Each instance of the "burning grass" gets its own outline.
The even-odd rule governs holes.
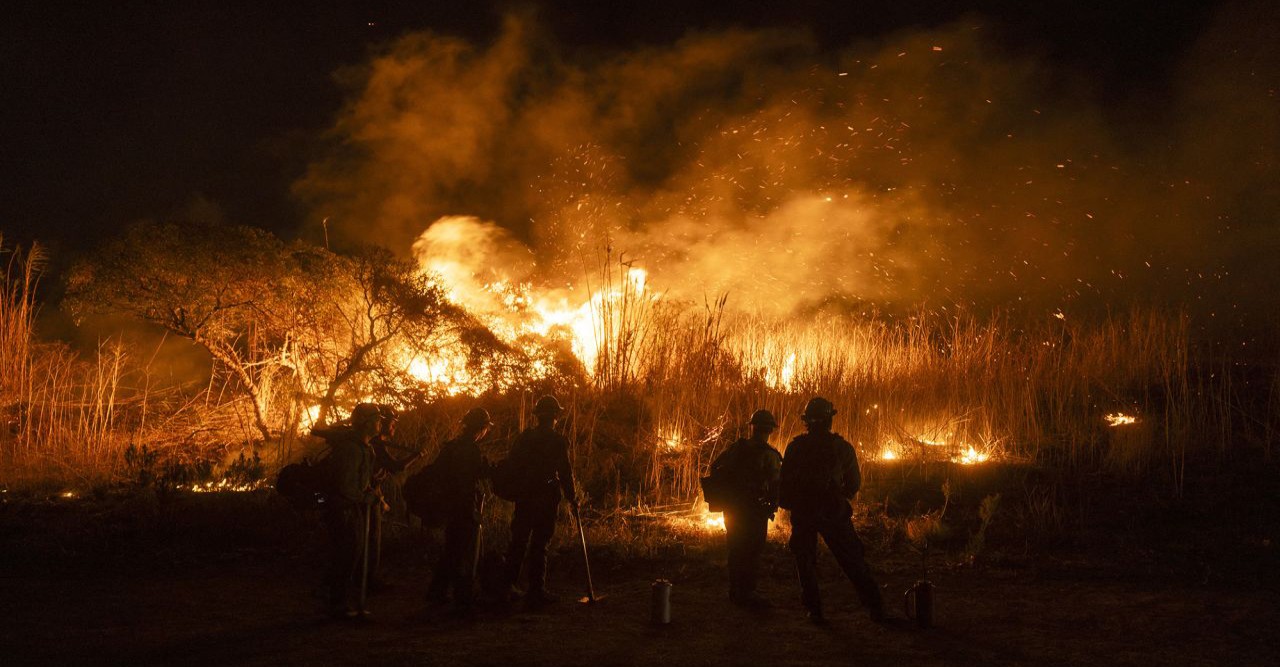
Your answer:
[[[470,405],[485,404],[497,417],[491,456],[502,458],[502,439],[524,426],[530,399],[548,390],[561,396],[581,484],[593,501],[637,507],[697,501],[699,479],[713,458],[739,435],[751,410],[767,408],[780,417],[779,448],[802,429],[797,413],[808,396],[824,395],[838,407],[834,428],[857,445],[863,460],[899,466],[941,463],[975,466],[1014,461],[1084,472],[1164,472],[1179,491],[1189,451],[1227,440],[1232,421],[1224,378],[1196,371],[1188,320],[1175,313],[1141,309],[1083,323],[1056,311],[1036,321],[1012,321],[1008,316],[923,312],[912,317],[843,313],[784,318],[734,311],[726,299],[698,304],[678,301],[662,291],[661,278],[609,255],[583,289],[544,290],[500,276],[489,282],[459,281],[448,294],[491,334],[494,354],[477,361],[459,338],[426,346],[391,336],[376,357],[387,365],[357,375],[333,395],[340,405],[368,399],[393,403],[406,410],[401,432],[419,447],[432,449],[448,435],[457,416]],[[238,391],[238,376],[217,371],[207,387],[160,386],[150,380],[140,354],[112,341],[87,354],[36,341],[32,326],[40,256],[14,255],[6,278],[0,358],[6,364],[3,395],[9,422],[2,442],[9,485],[28,477],[78,481],[127,476],[126,448],[144,446],[166,460],[206,466],[206,478],[182,481],[191,490],[235,489],[247,483],[227,481],[230,457],[250,445],[263,454],[266,469],[298,457],[308,447],[298,436],[321,414],[313,392],[288,391],[284,376],[259,384],[256,399]],[[260,438],[259,417],[269,422],[270,439]]]

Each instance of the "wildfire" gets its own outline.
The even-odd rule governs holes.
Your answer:
[[[970,446],[963,452],[958,456],[952,460],[963,465],[972,465],[985,462],[989,459],[989,454],[977,451],[974,447]]]
[[[211,481],[178,487],[189,491],[199,493],[222,492],[243,492],[252,491],[260,487],[260,483],[239,483],[233,482],[226,478],[216,481]]]
[[[304,409],[300,417],[298,425],[298,434],[304,434],[309,433],[313,427],[317,424],[319,417],[321,406],[317,405],[312,405]]]
[[[792,352],[785,360],[781,368],[776,370],[772,368],[767,369],[765,375],[765,381],[767,385],[774,389],[779,389],[790,392],[793,388],[793,381],[795,376],[797,357],[797,352]]]
[[[528,278],[534,262],[528,251],[494,225],[470,217],[450,216],[437,220],[425,230],[413,247],[421,271],[438,276],[447,287],[449,299],[462,306],[505,343],[527,354],[532,361],[532,377],[497,377],[499,388],[507,388],[523,381],[544,379],[551,370],[551,364],[538,362],[552,345],[566,343],[590,377],[595,374],[602,350],[611,348],[622,329],[618,321],[633,306],[650,304],[659,298],[650,291],[648,271],[625,263],[609,269],[598,285],[585,290],[572,284],[561,287],[541,287]],[[493,377],[476,377],[461,350],[445,349],[429,358],[407,354],[407,373],[418,382],[437,389],[445,395],[478,394],[492,387]]]
[[[657,436],[657,440],[660,446],[672,451],[682,449],[683,440],[678,430],[671,428],[667,428],[658,431]]]
[[[418,357],[411,358],[408,362],[406,370],[407,374],[419,383],[439,388],[446,395],[452,396],[464,393],[475,393],[470,391],[475,380],[471,372],[467,369],[465,356],[459,353],[454,355],[440,356],[429,359]]]
[[[910,436],[906,438],[908,444],[904,446],[900,441],[892,440],[882,446],[876,458],[881,461],[892,461],[910,458],[914,452],[921,460],[946,460],[963,465],[972,465],[984,463],[991,460],[992,454],[999,449],[995,440],[983,439],[984,444],[977,446],[951,442],[940,435],[935,434],[930,436]],[[954,434],[947,434],[948,439]]]
[[[1119,426],[1135,424],[1138,421],[1136,417],[1117,412],[1105,416],[1105,419],[1111,427],[1119,427]]]
[[[703,518],[704,525],[708,529],[714,531],[721,530],[719,531],[725,530],[725,521],[723,513],[707,513]]]

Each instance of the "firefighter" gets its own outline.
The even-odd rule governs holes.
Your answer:
[[[478,442],[488,431],[492,423],[488,412],[480,407],[466,413],[461,421],[461,431],[457,437],[444,443],[435,463],[442,468],[445,538],[443,550],[437,563],[428,592],[429,603],[444,603],[452,592],[455,615],[468,618],[472,612],[482,513],[485,495],[481,482],[491,476],[492,468],[479,449]]]
[[[352,588],[362,586],[362,559],[366,527],[366,514],[377,499],[371,486],[371,476],[374,455],[371,443],[378,433],[380,418],[377,405],[362,402],[354,408],[350,417],[350,428],[328,431],[326,435],[332,449],[326,464],[331,475],[330,492],[326,497],[325,524],[331,539],[330,569],[328,575],[330,613],[335,617],[354,618],[364,611],[350,605]]]
[[[732,494],[724,512],[728,560],[730,600],[737,605],[757,608],[769,606],[767,601],[756,593],[756,581],[760,558],[767,543],[768,523],[778,507],[778,487],[782,457],[769,443],[769,436],[778,428],[777,420],[768,410],[755,411],[750,419],[751,433],[749,438],[741,438],[733,444],[712,463],[710,475],[723,475]]]
[[[520,433],[513,444],[509,458],[502,467],[507,473],[514,492],[515,507],[511,527],[511,540],[505,563],[504,589],[510,596],[519,592],[515,587],[523,564],[527,563],[528,587],[524,597],[526,607],[534,611],[554,601],[545,586],[547,549],[554,533],[561,497],[567,500],[576,516],[578,504],[568,453],[569,441],[554,429],[556,420],[564,412],[557,399],[548,395],[538,399],[533,410],[537,425]]]
[[[853,526],[850,502],[859,489],[861,478],[857,456],[853,446],[842,437],[832,432],[832,419],[836,412],[831,402],[817,396],[808,402],[802,415],[808,432],[795,437],[788,446],[781,467],[781,507],[789,511],[792,530],[789,546],[795,558],[803,602],[812,623],[825,624],[817,577],[817,536],[821,536],[842,569],[853,584],[860,600],[874,621],[882,622],[885,617],[880,589],[874,580],[864,557],[864,548]]]
[[[391,449],[403,449],[394,443],[398,417],[396,410],[390,406],[378,405],[380,418],[378,435],[371,441],[374,457],[372,480],[372,487],[379,500],[372,507],[370,518],[368,577],[368,584],[370,593],[377,593],[386,589],[387,585],[380,577],[381,549],[385,513],[390,509],[385,497],[384,485],[389,478],[404,471],[417,457],[400,460],[391,454]]]

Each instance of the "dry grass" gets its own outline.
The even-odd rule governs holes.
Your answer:
[[[594,377],[609,379],[575,396],[574,412],[592,423],[621,420],[629,431],[632,451],[647,453],[647,471],[629,490],[640,501],[695,498],[698,478],[716,454],[743,431],[746,418],[757,408],[771,409],[782,423],[775,442],[780,448],[803,428],[797,416],[809,396],[824,395],[839,407],[834,429],[856,443],[864,460],[981,462],[1014,461],[1035,463],[1078,474],[1158,475],[1180,493],[1189,454],[1198,448],[1226,451],[1231,424],[1223,382],[1196,380],[1188,320],[1181,314],[1139,308],[1085,324],[1054,316],[1038,322],[1012,322],[1001,316],[919,314],[911,318],[839,315],[783,320],[725,312],[723,302],[693,306],[654,302],[628,336],[615,332],[620,342],[602,345]],[[1116,412],[1135,417],[1137,423],[1112,426],[1105,417]],[[619,403],[630,408],[619,416]]]
[[[552,378],[521,390],[475,398],[518,427],[538,390],[556,391],[569,408],[568,428],[583,483],[596,499],[654,504],[698,497],[698,479],[715,455],[740,434],[747,416],[758,407],[774,411],[782,425],[774,441],[780,446],[801,430],[798,413],[809,396],[824,395],[839,407],[834,428],[857,444],[865,461],[893,455],[899,462],[959,460],[971,452],[988,459],[1032,462],[1076,474],[1106,473],[1158,476],[1180,492],[1190,456],[1198,449],[1228,451],[1233,421],[1228,374],[1197,373],[1187,318],[1177,313],[1139,309],[1080,324],[1068,317],[1018,323],[1001,316],[919,314],[908,319],[869,315],[827,315],[779,320],[728,311],[724,301],[681,305],[636,288],[629,266],[607,263],[592,287],[615,296],[598,301],[596,315],[597,356],[590,376]],[[34,324],[38,308],[34,295],[43,259],[38,247],[25,253],[10,251],[0,304],[0,407],[7,421],[0,442],[7,484],[40,477],[79,481],[118,475],[126,447],[147,446],[180,457],[209,456],[209,448],[233,449],[253,438],[250,414],[218,374],[203,388],[156,387],[149,375],[146,357],[109,340],[87,354],[35,340]],[[404,421],[404,435],[431,447],[449,435],[467,400],[420,406],[420,416]],[[304,449],[295,432],[303,405],[283,391],[273,407],[284,434],[269,444],[268,460],[289,461]],[[1111,427],[1104,416],[1120,412],[1137,417],[1135,424]]]
[[[0,484],[17,488],[28,486],[90,486],[116,479],[125,472],[125,452],[134,447],[156,452],[167,462],[187,462],[225,454],[226,444],[245,430],[243,407],[235,401],[219,401],[211,386],[193,392],[179,387],[157,387],[150,368],[150,357],[135,354],[118,339],[103,340],[90,352],[76,352],[63,343],[38,341],[35,325],[39,309],[35,296],[45,257],[38,245],[29,250],[7,249],[9,256],[0,297],[0,412],[5,420],[0,436]]]

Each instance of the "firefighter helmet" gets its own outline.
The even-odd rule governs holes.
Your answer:
[[[821,397],[814,397],[808,401],[801,417],[807,422],[832,418],[836,413],[834,406],[829,400]]]
[[[561,414],[564,410],[556,398],[550,395],[545,395],[537,400],[532,411],[536,415],[541,415],[545,414],[555,416]]]
[[[380,407],[376,404],[364,402],[356,405],[353,409],[350,416],[350,423],[354,426],[359,426],[371,421],[379,421],[382,417]]]
[[[469,428],[476,428],[488,426],[492,424],[489,413],[484,408],[473,408],[464,415],[461,421],[463,425]]]
[[[761,409],[755,411],[751,416],[748,424],[760,426],[766,426],[777,429],[778,423],[773,414],[769,410]]]

